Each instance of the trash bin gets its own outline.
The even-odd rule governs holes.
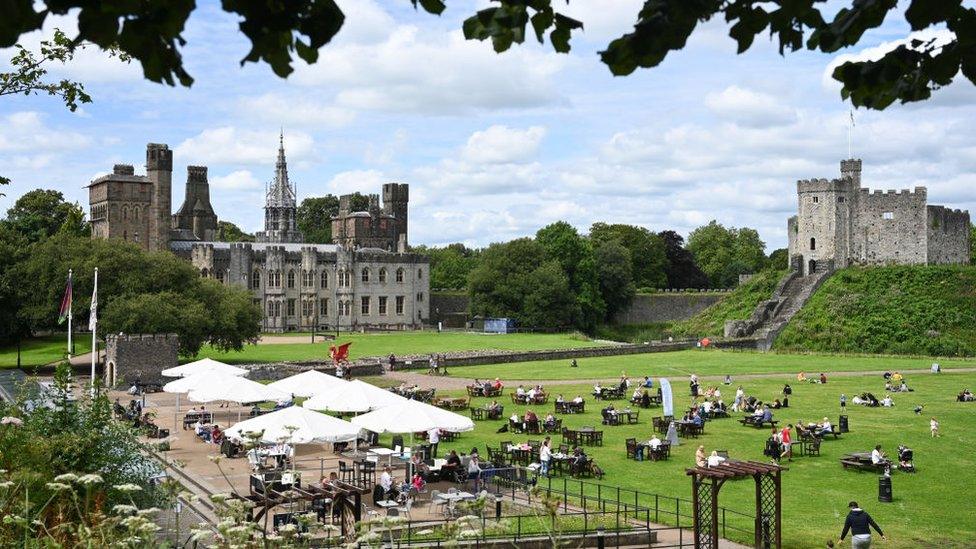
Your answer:
[[[847,415],[840,415],[838,425],[840,433],[845,433],[849,432],[848,417]]]
[[[879,502],[892,502],[892,484],[890,476],[883,475],[879,477],[879,494],[878,496]]]

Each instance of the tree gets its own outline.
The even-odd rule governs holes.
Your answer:
[[[74,268],[75,313],[89,309],[94,267],[99,267],[99,308],[103,312],[98,329],[105,333],[127,332],[132,333],[163,331],[180,334],[180,352],[185,355],[195,354],[205,342],[223,350],[239,350],[259,336],[261,313],[246,290],[223,285],[201,277],[193,266],[168,252],[147,252],[132,244],[113,239],[105,240],[58,234],[32,245],[28,255],[10,270],[10,279],[16,281],[17,295],[20,302],[19,317],[34,331],[55,328],[57,308],[68,269]]]
[[[478,260],[478,251],[468,248],[461,243],[454,243],[442,248],[421,246],[413,247],[411,251],[428,257],[430,261],[430,285],[432,289],[443,289],[458,290],[466,288],[470,272],[476,267]]]
[[[604,320],[606,307],[600,294],[598,270],[591,243],[568,223],[560,221],[541,228],[536,235],[536,240],[545,250],[546,259],[558,263],[569,281],[570,289],[576,296],[578,304],[577,314],[573,319],[572,323],[581,329],[591,331],[600,322]]]
[[[5,223],[13,230],[27,238],[29,242],[39,241],[58,233],[76,236],[90,236],[90,227],[86,220],[84,211],[79,204],[66,202],[62,193],[58,191],[38,189],[29,192],[20,197],[8,211]]]
[[[781,248],[773,251],[769,256],[767,260],[767,266],[774,270],[786,270],[789,266],[789,261],[788,250],[785,248]]]
[[[602,242],[613,240],[617,241],[629,250],[632,263],[633,283],[639,288],[659,288],[667,285],[667,257],[664,242],[658,235],[643,227],[621,224],[594,223],[589,231],[591,240]]]
[[[763,251],[765,245],[759,238],[757,231],[749,228],[727,228],[713,220],[707,225],[697,228],[689,235],[688,248],[694,255],[703,272],[707,275],[712,286],[730,288],[738,284],[738,275],[756,273],[765,266],[766,257]]]
[[[756,37],[768,30],[782,54],[804,49],[832,53],[859,43],[867,31],[879,27],[891,11],[902,11],[896,0],[855,0],[835,13],[824,15],[813,0],[795,2],[758,0],[645,0],[632,31],[612,41],[599,55],[614,75],[629,75],[639,67],[652,68],[662,63],[669,53],[682,49],[700,24],[719,17],[729,23],[729,36],[736,42],[740,54],[750,49]],[[831,76],[842,83],[841,94],[855,105],[882,110],[895,101],[908,102],[929,99],[932,91],[949,84],[959,73],[976,84],[976,9],[965,6],[961,0],[910,0],[904,8],[904,17],[911,31],[943,27],[952,32],[951,40],[913,40],[892,49],[878,60],[850,61],[839,66]],[[91,0],[15,0],[16,9],[6,9],[0,25],[0,48],[14,45],[22,34],[41,29],[48,15],[77,17],[79,32],[69,43],[77,45],[89,40],[103,48],[118,47],[121,52],[140,61],[145,77],[151,81],[190,86],[194,80],[185,69],[180,49],[187,44],[181,33],[197,3],[187,0],[147,0],[143,2],[95,2]],[[223,10],[240,18],[239,29],[250,41],[252,46],[240,62],[266,62],[278,76],[285,77],[292,72],[293,53],[307,63],[316,63],[319,49],[330,42],[343,26],[345,16],[333,0],[293,0],[286,2],[227,0],[221,3]],[[495,51],[502,52],[532,36],[561,53],[570,52],[572,33],[583,29],[584,23],[555,10],[553,0],[493,0],[494,5],[479,11],[462,23],[463,35],[470,40],[490,40]],[[431,14],[440,14],[445,8],[444,0],[409,0]]]
[[[10,228],[5,223],[0,223],[0,345],[13,343],[29,335],[29,324],[20,316],[21,302],[17,289],[18,285],[16,278],[10,274],[15,265],[26,257],[29,244],[24,236]]]
[[[668,287],[681,289],[690,288],[708,288],[708,278],[698,265],[692,252],[685,248],[683,237],[674,231],[668,230],[658,234],[664,243],[667,260],[666,274]]]
[[[493,244],[483,251],[478,266],[470,273],[468,290],[470,298],[472,314],[487,317],[507,317],[515,319],[521,326],[529,328],[549,328],[571,326],[576,313],[575,298],[569,286],[569,282],[558,262],[546,260],[546,251],[539,243],[529,238],[520,238],[509,242]]]
[[[339,197],[329,194],[321,197],[310,197],[303,200],[297,211],[297,220],[298,228],[304,233],[306,242],[313,243],[332,243],[332,231],[331,220],[339,214]],[[369,197],[357,192],[351,195],[350,206],[352,211],[367,211],[369,206]]]
[[[628,306],[633,299],[636,292],[633,280],[631,253],[625,246],[615,239],[597,243],[594,251],[598,268],[600,292],[603,300],[606,305],[606,313],[607,319],[612,320],[616,314]]]
[[[218,241],[231,242],[255,242],[255,235],[245,232],[233,223],[226,221],[218,221],[217,227],[218,237]]]

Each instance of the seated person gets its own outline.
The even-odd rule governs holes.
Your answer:
[[[661,441],[658,437],[657,434],[654,434],[648,443],[649,447],[653,450],[659,449],[661,445]]]
[[[519,415],[515,412],[509,417],[510,424],[515,425],[521,426],[521,419]]]
[[[496,378],[493,383],[492,386],[493,390],[499,391],[502,389],[503,385],[499,378]]]
[[[223,433],[218,424],[214,424],[211,430],[210,435],[210,442],[214,444],[221,444],[223,440]]]
[[[825,374],[826,373],[820,373],[819,379],[819,383],[824,384],[828,383],[827,382],[827,378]]]
[[[974,396],[972,392],[971,392],[968,388],[963,390],[960,394],[961,398],[961,401],[968,402],[973,401],[975,397]]]
[[[797,376],[797,381],[799,382],[803,382],[807,381],[807,377],[806,377],[804,372],[799,372]]]
[[[885,382],[884,390],[887,391],[892,391],[893,389],[890,380]]]
[[[398,491],[394,485],[391,469],[388,465],[384,469],[379,479],[379,485],[382,487],[385,499],[390,500],[397,499]]]
[[[900,386],[899,385],[898,391],[903,392],[911,392],[912,390],[907,385],[904,379],[903,379]]]
[[[889,461],[887,457],[882,450],[882,446],[880,444],[875,446],[871,453],[871,460],[872,464],[877,465],[888,465]]]
[[[756,406],[752,413],[752,417],[756,420],[760,420],[764,415],[764,410],[760,407]]]
[[[602,393],[602,389],[601,384],[597,383],[593,386],[593,394],[595,397],[599,397]]]
[[[632,395],[631,402],[636,403],[640,402],[642,394],[641,393],[641,389],[638,385]]]
[[[587,465],[589,459],[582,447],[577,446],[574,451],[572,466],[574,472],[579,471],[583,471]]]
[[[714,405],[714,411],[719,412],[725,413],[727,409],[727,407],[725,403],[724,403],[722,399],[719,399]]]
[[[777,409],[781,408],[783,406],[782,405],[779,399],[774,399],[774,403],[770,404],[770,408]]]
[[[696,411],[695,411],[691,418],[694,425],[698,426],[702,426],[704,424],[704,420],[702,416]]]
[[[415,473],[412,478],[410,483],[412,488],[418,493],[423,491],[426,485],[426,481],[419,473]]]
[[[522,385],[519,385],[516,390],[516,396],[520,398],[520,399],[524,399],[526,395],[526,391],[524,389]]]
[[[534,401],[538,393],[537,388],[533,387],[526,392],[526,402],[530,402]]]
[[[558,394],[555,400],[556,403],[562,403],[564,402],[564,398],[562,394]]]
[[[764,407],[763,410],[762,417],[762,421],[765,422],[769,422],[773,420],[773,415],[771,411],[768,407]]]
[[[833,433],[831,424],[828,418],[824,417],[821,424],[819,426],[819,435],[823,436],[828,435]]]
[[[449,454],[446,462],[441,469],[442,473],[441,477],[445,477],[445,472],[451,473],[455,473],[460,470],[461,465],[461,461],[456,451],[452,449]]]
[[[580,394],[578,396],[573,399],[573,403],[578,404],[582,404],[584,401]]]
[[[641,394],[640,405],[645,408],[650,407],[651,403],[651,399],[649,393],[645,388],[642,395]]]
[[[726,461],[726,458],[719,456],[716,450],[713,450],[710,455],[707,459],[707,463],[708,467],[715,467],[722,463],[722,462]]]
[[[724,383],[725,385],[729,385],[733,384],[732,376],[727,374],[725,378]]]
[[[893,401],[890,395],[885,395],[885,396],[881,401],[881,405],[885,407],[892,407],[893,405]]]
[[[547,415],[545,419],[544,424],[547,429],[551,429],[555,427],[556,421],[556,420],[552,413],[550,412],[551,413],[547,413]]]
[[[430,473],[430,468],[428,464],[424,462],[421,458],[421,454],[416,453],[411,456],[410,464],[413,468],[415,475],[419,475],[426,480],[427,477]]]
[[[643,382],[643,386],[646,388],[653,388],[653,381],[647,376],[646,375]]]

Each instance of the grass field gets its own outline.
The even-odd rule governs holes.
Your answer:
[[[23,342],[21,350],[21,361],[22,367],[27,368],[48,364],[65,358],[67,349],[67,334],[62,334],[34,338]],[[0,368],[17,367],[17,350],[16,346],[0,348]],[[75,354],[82,354],[89,353],[91,349],[90,334],[76,334],[74,338]]]
[[[821,457],[796,457],[783,476],[783,547],[823,547],[828,539],[836,540],[843,525],[848,500],[857,500],[879,523],[889,537],[888,542],[876,541],[876,547],[972,547],[976,518],[967,505],[951,506],[968,498],[976,465],[976,438],[971,435],[976,422],[976,403],[956,403],[953,396],[964,387],[976,386],[976,373],[944,373],[940,375],[920,374],[907,379],[916,392],[905,395],[894,394],[894,408],[866,408],[848,405],[851,433],[823,442]],[[651,436],[650,419],[662,409],[642,410],[639,425],[605,427],[605,445],[588,451],[607,473],[602,483],[690,500],[692,485],[683,470],[693,465],[695,448],[701,443],[707,450],[726,449],[733,458],[765,461],[762,451],[768,432],[740,425],[735,418],[708,422],[703,438],[683,440],[668,462],[637,462],[626,459],[624,440],[630,436],[645,441]],[[837,425],[839,394],[866,391],[883,394],[883,379],[878,375],[835,378],[825,385],[796,383],[792,373],[797,365],[806,363],[805,371],[818,370],[822,357],[791,357],[772,355],[788,373],[776,378],[743,381],[746,392],[765,400],[778,396],[784,383],[791,382],[794,390],[789,409],[774,413],[781,424],[817,420],[827,416]],[[918,474],[893,473],[894,503],[885,504],[877,502],[877,477],[873,474],[842,470],[837,459],[845,452],[868,451],[879,443],[892,456],[900,443],[914,449]],[[462,435],[457,442],[440,446],[466,452],[476,445],[484,455],[486,443],[496,447],[502,440],[522,441],[541,437],[496,432],[502,421],[478,422],[475,431]],[[727,508],[752,514],[754,507],[754,483],[750,480],[726,483],[721,492],[721,504]],[[565,426],[600,425],[599,404],[589,397],[590,385],[550,386],[550,393],[583,394],[587,399],[587,414],[562,416]],[[927,423],[935,415],[942,423],[943,438],[931,439]],[[514,411],[523,413],[527,406],[514,406],[506,393],[503,401],[506,417]],[[674,376],[675,391],[687,395],[685,378]],[[714,361],[739,358],[737,354],[721,353],[709,357]],[[917,402],[926,405],[922,416],[916,416],[911,410]],[[542,416],[552,408],[552,403],[534,408]],[[722,386],[727,401],[735,393],[733,388]],[[472,405],[483,406],[489,399],[479,398]],[[687,404],[691,397],[680,397],[675,401]]]
[[[452,376],[467,378],[489,378],[500,377],[504,380],[527,380],[618,379],[623,371],[632,378],[646,375],[683,377],[695,373],[701,375],[721,375],[764,374],[780,372],[795,374],[800,371],[817,374],[821,372],[929,369],[933,361],[939,362],[944,369],[976,367],[976,359],[935,359],[928,357],[921,358],[829,355],[793,355],[789,354],[706,350],[688,350],[686,351],[578,359],[578,368],[570,368],[570,361],[547,361],[461,367],[450,370]]]
[[[224,353],[205,346],[198,357],[209,357],[232,364],[297,360],[327,359],[330,344],[352,342],[349,355],[353,359],[365,356],[387,356],[392,353],[399,356],[466,350],[524,350],[573,348],[600,345],[583,337],[570,334],[489,334],[466,332],[411,331],[407,332],[374,333],[360,334],[341,334],[336,342],[253,345],[246,346],[243,351]],[[270,341],[275,336],[265,336]]]

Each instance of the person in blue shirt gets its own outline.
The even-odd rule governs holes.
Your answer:
[[[771,411],[768,407],[764,407],[763,411],[762,420],[763,422],[767,422],[772,421],[773,417],[773,415]]]
[[[647,376],[646,375],[643,382],[643,386],[647,388],[653,388],[653,381]]]

